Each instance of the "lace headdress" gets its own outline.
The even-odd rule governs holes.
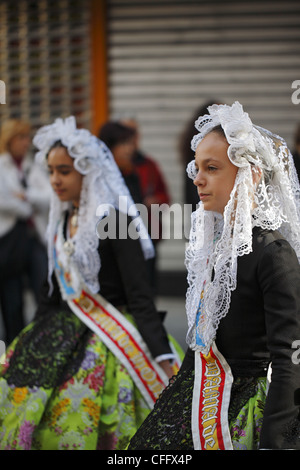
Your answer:
[[[236,287],[238,257],[252,252],[252,228],[256,226],[266,229],[279,230],[294,249],[300,260],[300,213],[299,206],[300,188],[292,156],[282,138],[260,127],[253,125],[247,113],[244,112],[240,103],[236,102],[231,106],[225,105],[213,105],[208,108],[209,114],[199,117],[194,126],[199,132],[192,140],[191,146],[194,151],[205,136],[216,127],[221,126],[229,145],[228,156],[231,162],[238,167],[235,183],[228,202],[222,215],[209,211],[205,211],[201,201],[192,218],[189,244],[186,251],[186,264],[188,272],[188,286],[186,304],[188,323],[187,342],[191,348],[207,351],[215,337],[220,320],[225,317],[229,309],[232,292]],[[188,164],[187,173],[193,180],[197,174],[194,160]],[[258,184],[254,184],[253,171],[258,171],[261,176]]]
[[[101,265],[101,260],[98,253],[99,239],[97,235],[96,227],[99,220],[99,208],[112,207],[132,216],[139,233],[139,237],[145,258],[153,257],[154,249],[145,226],[139,214],[112,154],[105,144],[87,130],[83,129],[77,129],[75,118],[71,116],[65,119],[57,118],[53,124],[45,126],[38,130],[33,140],[33,144],[37,148],[36,161],[46,164],[48,152],[56,142],[60,141],[74,160],[74,168],[84,176],[81,190],[78,217],[78,229],[71,242],[72,246],[67,256],[71,256],[74,268],[72,279],[79,289],[81,277],[92,293],[97,293],[100,288],[98,280],[98,275]],[[70,202],[61,202],[53,190],[51,197],[48,228],[47,227],[48,257],[49,261],[48,278],[51,286],[51,276],[54,269],[54,258],[53,254],[54,240],[58,224],[62,217],[63,212],[70,209]]]

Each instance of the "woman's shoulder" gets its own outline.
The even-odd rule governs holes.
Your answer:
[[[282,251],[282,246],[285,252],[287,250],[292,250],[291,246],[285,239],[280,232],[276,230],[272,230],[264,229],[260,227],[254,227],[253,231],[252,244],[252,250],[247,256],[243,256],[239,259],[239,263],[240,269],[249,269],[249,266],[253,266],[253,269],[257,269],[254,267],[261,263],[261,260],[264,260],[270,256],[272,258],[274,253]]]
[[[290,262],[295,261],[298,265],[296,253],[290,244],[282,234],[279,230],[273,230],[263,229],[259,227],[255,227],[253,231],[253,252],[255,256],[259,259],[281,259],[286,262]]]
[[[139,238],[139,232],[133,218],[129,215],[117,209],[113,209],[103,216],[97,223],[97,235],[100,240],[99,247],[102,257],[105,250],[112,250],[118,257],[123,256],[127,257],[131,255],[137,256],[140,252],[142,254],[141,244]]]
[[[132,219],[129,215],[112,206],[107,209],[107,210],[97,222],[97,233],[100,240],[107,239],[112,240],[119,239],[123,239],[127,237],[128,233],[128,227]]]
[[[255,227],[253,231],[253,236],[252,251],[247,255],[243,256],[238,259],[238,264],[239,278],[244,277],[248,280],[257,278],[257,274],[260,278],[264,277],[275,276],[275,273],[281,272],[281,273],[285,272],[288,267],[290,271],[299,272],[300,266],[295,252],[291,245],[279,231],[275,230],[271,230]]]
[[[253,232],[253,248],[256,247],[262,249],[266,248],[266,247],[275,242],[282,241],[286,243],[288,243],[283,235],[278,230],[274,230],[264,229],[260,227],[254,227]]]

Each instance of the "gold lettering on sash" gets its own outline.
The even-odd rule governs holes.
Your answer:
[[[114,318],[101,311],[101,310],[92,300],[85,296],[81,296],[77,301],[81,308],[88,313],[91,318],[95,321],[118,346],[132,363],[148,387],[157,399],[165,386],[157,380],[157,374],[149,364],[142,353],[131,339],[129,334],[118,323]]]

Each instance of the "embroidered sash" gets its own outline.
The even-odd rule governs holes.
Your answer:
[[[55,243],[54,254],[55,270],[62,295],[75,315],[95,333],[114,354],[126,368],[145,399],[149,407],[153,408],[155,402],[162,391],[168,383],[168,377],[160,366],[152,357],[148,348],[136,327],[131,323],[111,304],[98,294],[91,294],[88,289],[82,288],[80,296],[76,295],[72,283],[72,277],[71,270],[67,269],[59,260],[59,251],[60,245]],[[178,372],[180,365],[180,360],[171,342],[170,345],[176,359],[173,364],[174,375]]]
[[[232,450],[232,446],[228,422],[228,410],[232,383],[233,379],[230,368],[214,343],[206,356],[199,351],[195,351],[195,376],[192,409],[192,431],[195,450]]]
[[[106,345],[122,363],[128,371],[150,407],[152,408],[159,395],[168,383],[168,379],[163,370],[156,361],[152,359],[151,355],[145,343],[137,329],[111,304],[98,294],[94,296],[83,290],[80,297],[69,300],[68,303],[73,312],[93,331],[94,331]],[[174,375],[178,372],[180,365],[178,358],[173,365]]]

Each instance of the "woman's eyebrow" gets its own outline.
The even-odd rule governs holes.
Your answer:
[[[201,161],[202,164],[213,163],[221,163],[218,160],[212,157],[207,158],[202,160]],[[196,165],[197,164],[197,160],[195,160]]]
[[[49,165],[48,163],[48,168],[52,168],[55,167],[57,169],[67,169],[74,168],[70,165],[65,164],[59,165]]]

